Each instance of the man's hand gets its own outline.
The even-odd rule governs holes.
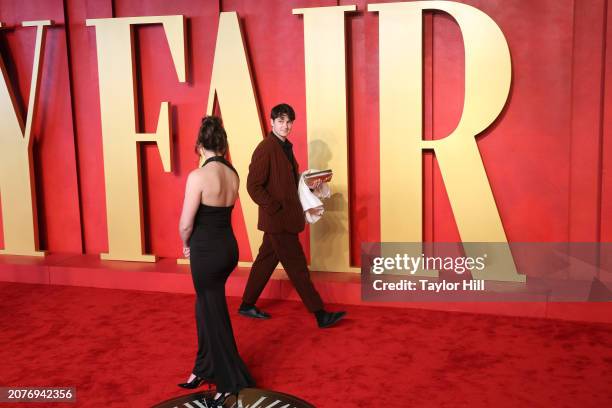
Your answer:
[[[183,247],[183,254],[185,258],[190,258],[190,247]]]

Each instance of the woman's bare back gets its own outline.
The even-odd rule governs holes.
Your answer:
[[[239,179],[236,173],[229,167],[223,163],[214,161],[197,170],[199,178],[201,181],[201,203],[210,206],[225,207],[232,206],[237,199],[239,184]]]

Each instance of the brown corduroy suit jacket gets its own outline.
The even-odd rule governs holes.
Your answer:
[[[247,191],[255,203],[259,206],[258,219],[258,229],[268,233],[298,233],[304,230],[305,222],[303,211],[299,198],[295,180],[300,178],[297,173],[294,179],[293,167],[274,134],[270,133],[259,143],[252,156],[247,179]],[[298,165],[295,161],[295,168],[298,169]]]

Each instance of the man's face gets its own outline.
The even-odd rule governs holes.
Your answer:
[[[286,114],[279,117],[271,121],[272,127],[273,132],[277,135],[286,138],[290,134],[292,127],[293,123]]]

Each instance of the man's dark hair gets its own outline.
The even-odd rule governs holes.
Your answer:
[[[281,117],[285,114],[291,122],[295,120],[295,113],[292,107],[284,102],[273,107],[271,111],[271,119],[274,120],[277,118]]]

